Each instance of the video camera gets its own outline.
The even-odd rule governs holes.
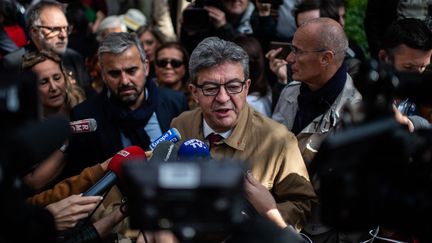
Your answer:
[[[318,153],[312,163],[319,176],[321,185],[320,194],[324,222],[346,230],[357,230],[370,229],[379,225],[417,238],[422,242],[431,242],[432,225],[428,223],[432,210],[432,130],[421,130],[411,133],[395,121],[392,107],[395,97],[410,99],[427,104],[432,104],[431,88],[432,78],[431,74],[409,74],[395,73],[391,68],[383,66],[373,60],[363,67],[363,77],[356,85],[363,96],[364,101],[363,114],[364,119],[340,132],[328,137],[322,144]]]
[[[144,163],[129,163],[124,166],[124,172],[128,205],[131,227],[143,230],[172,230],[180,240],[191,240],[198,235],[204,233],[216,233],[225,232],[232,227],[243,222],[245,218],[241,213],[244,201],[243,194],[244,172],[243,163],[236,161],[210,161],[203,162],[191,161],[165,162],[151,161]]]

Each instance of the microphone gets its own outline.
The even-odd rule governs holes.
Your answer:
[[[85,192],[84,191],[83,196],[90,196],[101,195],[115,184],[117,180],[123,178],[123,172],[122,165],[128,161],[132,159],[144,160],[145,162],[147,159],[144,150],[137,146],[130,146],[123,149],[113,156],[108,166],[108,172],[95,184]]]
[[[157,145],[163,141],[170,141],[174,143],[175,143],[181,140],[181,136],[177,129],[175,128],[171,128],[165,133],[150,144],[149,147],[152,150],[154,150]]]
[[[89,119],[84,119],[75,121],[71,121],[69,124],[72,131],[72,133],[85,133],[92,132],[96,131],[97,127],[97,123],[95,119],[93,118],[87,118]]]
[[[165,162],[170,161],[176,161],[177,159],[178,150],[174,143],[170,141],[161,141],[155,148],[153,152],[153,154],[149,161]]]
[[[202,141],[198,139],[189,139],[182,143],[179,148],[178,153],[178,159],[181,160],[191,160],[195,161],[200,160],[208,160],[211,158],[210,151],[207,145]]]

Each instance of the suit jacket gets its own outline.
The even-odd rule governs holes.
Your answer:
[[[250,162],[250,168],[253,174],[264,186],[268,188],[275,198],[278,207],[282,215],[287,222],[300,229],[303,224],[306,216],[310,212],[311,203],[315,198],[315,194],[307,173],[306,167],[301,156],[295,136],[282,125],[268,118],[246,105],[241,112],[238,123],[234,128],[230,136],[217,143],[211,149],[212,157],[216,159],[231,158]],[[172,127],[178,128],[183,140],[194,138],[204,140],[203,129],[203,118],[201,109],[198,108],[192,111],[185,112],[173,120]]]
[[[71,120],[77,120],[89,118],[94,118],[97,122],[97,131],[89,133],[73,134],[70,140],[67,152],[68,162],[60,178],[64,178],[78,174],[85,168],[104,161],[108,158],[112,156],[123,148],[119,126],[114,122],[112,113],[109,108],[107,95],[106,91],[88,99],[74,108],[71,113]],[[185,96],[181,93],[162,87],[157,87],[158,91],[157,107],[155,112],[162,132],[166,132],[170,127],[171,120],[187,109],[187,104]]]
[[[67,48],[65,53],[62,56],[62,62],[67,71],[72,71],[73,75],[77,82],[79,86],[83,88],[87,88],[90,84],[90,77],[84,64],[84,61],[81,55],[73,49]],[[32,51],[36,51],[38,49],[32,44],[30,44],[6,55],[2,60],[1,68],[10,73],[20,73],[22,70],[22,65],[23,55],[28,52]]]

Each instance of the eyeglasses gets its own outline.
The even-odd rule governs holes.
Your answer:
[[[221,86],[225,86],[224,87],[227,93],[232,94],[236,94],[241,93],[245,84],[245,81],[241,82],[242,81],[229,81],[229,82],[222,84],[210,83],[208,82],[201,85],[197,84],[193,84],[198,88],[200,88],[205,96],[215,96],[219,93]]]
[[[45,29],[49,31],[47,34],[47,36],[55,36],[59,35],[62,31],[65,31],[68,35],[71,34],[72,30],[72,26],[52,26],[54,27],[46,26],[36,25],[35,27],[42,29]]]
[[[320,49],[308,50],[303,50],[297,47],[290,43],[288,45],[289,50],[295,55],[299,55],[304,53],[313,52],[323,52],[327,50],[323,48]]]
[[[159,60],[155,60],[157,61],[155,62],[158,67],[165,68],[170,64],[173,68],[178,68],[183,65],[183,61],[174,59],[168,60],[170,59],[163,59]]]

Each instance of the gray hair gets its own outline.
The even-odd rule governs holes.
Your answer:
[[[208,37],[199,43],[197,47],[193,51],[190,58],[189,65],[189,69],[190,79],[192,83],[196,83],[197,73],[203,69],[215,66],[229,62],[238,62],[242,65],[245,79],[249,79],[249,59],[248,55],[241,47],[234,43],[229,41],[226,41],[216,37]]]
[[[101,35],[103,35],[105,30],[115,28],[119,28],[123,31],[121,32],[127,32],[127,28],[123,20],[123,18],[115,15],[111,15],[113,16],[109,16],[103,19],[99,25],[96,31],[97,34],[96,39],[100,42],[101,42],[104,36]]]
[[[102,53],[109,53],[118,54],[122,53],[134,45],[137,47],[139,52],[141,61],[144,63],[146,58],[145,53],[140,41],[135,33],[120,32],[116,33],[110,33],[101,41],[98,51],[98,56],[100,61]]]
[[[339,23],[332,19],[328,18],[317,18],[306,21],[300,28],[303,28],[311,24],[319,24],[320,26],[319,31],[316,32],[316,35],[321,46],[320,48],[327,49],[334,51],[336,61],[342,63],[345,57],[348,46],[348,40],[346,35],[342,27]]]
[[[32,26],[40,24],[40,16],[42,11],[47,8],[56,8],[60,9],[63,13],[66,13],[66,6],[56,1],[48,0],[42,0],[33,5],[29,7],[26,13],[26,17],[25,21],[27,29],[28,29],[29,31]]]

